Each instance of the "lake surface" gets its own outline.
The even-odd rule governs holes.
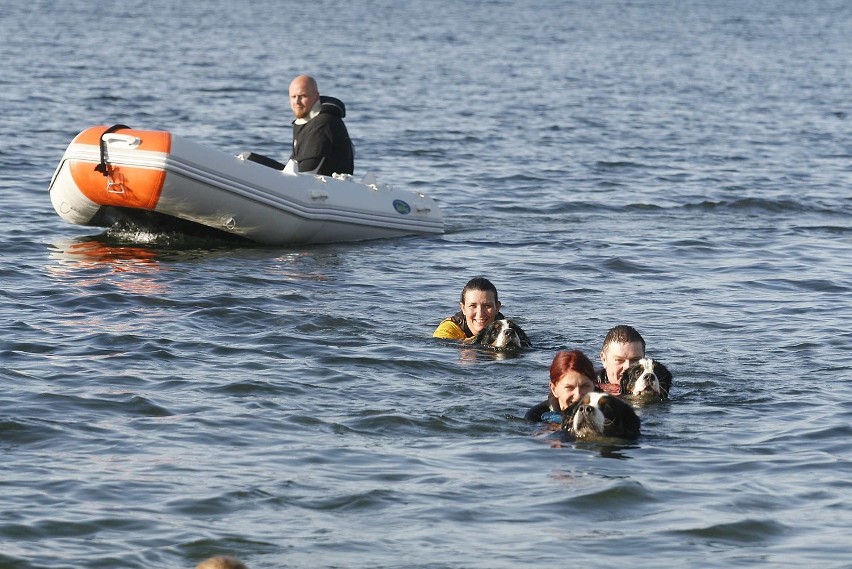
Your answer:
[[[0,18],[0,206],[8,215],[0,237],[2,390],[0,408],[0,569],[191,567],[210,555],[234,554],[253,568],[511,568],[536,566],[851,567],[852,483],[852,144],[852,4],[844,1],[434,1],[121,3],[7,2]],[[118,123],[163,130],[236,154],[246,149],[286,159],[291,135],[286,86],[300,72],[316,75],[322,92],[344,100],[357,153],[356,176],[370,172],[398,187],[426,192],[440,202],[447,222],[445,235],[311,247],[256,247],[68,225],[53,211],[46,188],[67,144],[88,126]],[[560,348],[580,348],[595,359],[607,329],[619,323],[634,325],[676,377],[670,402],[641,408],[643,437],[628,445],[574,444],[519,418],[546,395],[548,363]],[[505,314],[520,321],[536,345],[519,357],[500,358],[431,340],[437,322],[455,311],[464,282],[480,274],[497,284]]]

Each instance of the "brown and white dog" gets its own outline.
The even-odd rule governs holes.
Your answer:
[[[509,319],[497,319],[475,336],[463,340],[463,344],[475,345],[479,345],[496,349],[517,349],[533,346],[526,333],[513,321]]]
[[[623,372],[620,378],[621,395],[636,396],[648,401],[657,400],[662,401],[668,399],[672,383],[672,374],[663,364],[650,358],[643,358]]]
[[[563,415],[562,430],[574,439],[588,439],[612,437],[627,439],[634,439],[640,436],[640,418],[629,404],[615,396],[604,392],[593,392],[587,394],[578,402],[567,409]]]

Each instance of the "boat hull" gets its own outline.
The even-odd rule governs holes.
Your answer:
[[[80,225],[105,226],[115,216],[103,214],[109,208],[150,211],[199,224],[265,244],[277,245],[355,241],[420,234],[439,234],[443,232],[443,216],[436,202],[423,194],[372,184],[359,183],[349,176],[319,176],[275,169],[212,149],[167,132],[122,129],[110,133],[106,127],[93,127],[79,134],[67,148],[50,184],[51,201],[58,214],[68,222]]]

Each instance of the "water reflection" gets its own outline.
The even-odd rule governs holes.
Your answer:
[[[157,264],[157,252],[151,249],[139,246],[115,245],[92,239],[92,240],[53,243],[54,249],[51,253],[51,258],[61,260],[81,262],[85,265],[110,265],[118,272],[140,264],[147,267]]]
[[[558,426],[553,425],[553,433],[548,436],[551,444],[551,448],[560,448],[578,450],[598,454],[603,458],[607,458],[623,460],[632,458],[631,454],[625,454],[625,451],[632,449],[640,448],[637,443],[624,440],[615,439],[592,441],[577,441],[562,433]]]
[[[55,277],[73,277],[77,286],[89,286],[102,282],[107,278],[122,275],[122,279],[113,279],[122,289],[147,294],[163,292],[169,284],[167,279],[150,280],[158,273],[184,267],[186,262],[207,262],[215,258],[235,259],[238,265],[248,261],[254,270],[242,277],[248,279],[264,279],[273,282],[327,282],[330,274],[339,269],[346,259],[333,246],[299,249],[268,247],[244,241],[220,240],[175,233],[154,233],[112,228],[100,235],[62,239],[50,244],[49,256],[55,262],[48,265],[46,270]]]
[[[50,253],[50,258],[57,262],[47,265],[47,271],[53,276],[59,278],[75,277],[75,283],[79,286],[94,286],[102,283],[113,275],[120,274],[123,278],[109,280],[112,284],[124,291],[140,294],[158,294],[167,290],[164,281],[152,277],[163,269],[158,252],[151,248],[134,245],[116,244],[90,238],[73,240],[65,240],[53,243]],[[88,278],[79,280],[81,270],[87,273]]]
[[[472,364],[480,362],[508,360],[520,357],[523,354],[522,350],[504,350],[478,346],[464,346],[459,348],[459,362],[465,364]]]

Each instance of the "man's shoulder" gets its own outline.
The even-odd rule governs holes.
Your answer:
[[[316,128],[321,128],[321,127],[342,125],[344,124],[342,119],[338,116],[329,113],[325,113],[321,112],[321,113],[311,120],[309,124],[313,123]]]
[[[320,113],[304,124],[298,125],[294,125],[294,135],[304,138],[304,137],[311,138],[323,136],[334,137],[340,131],[345,128],[343,121],[338,117],[328,114]]]

